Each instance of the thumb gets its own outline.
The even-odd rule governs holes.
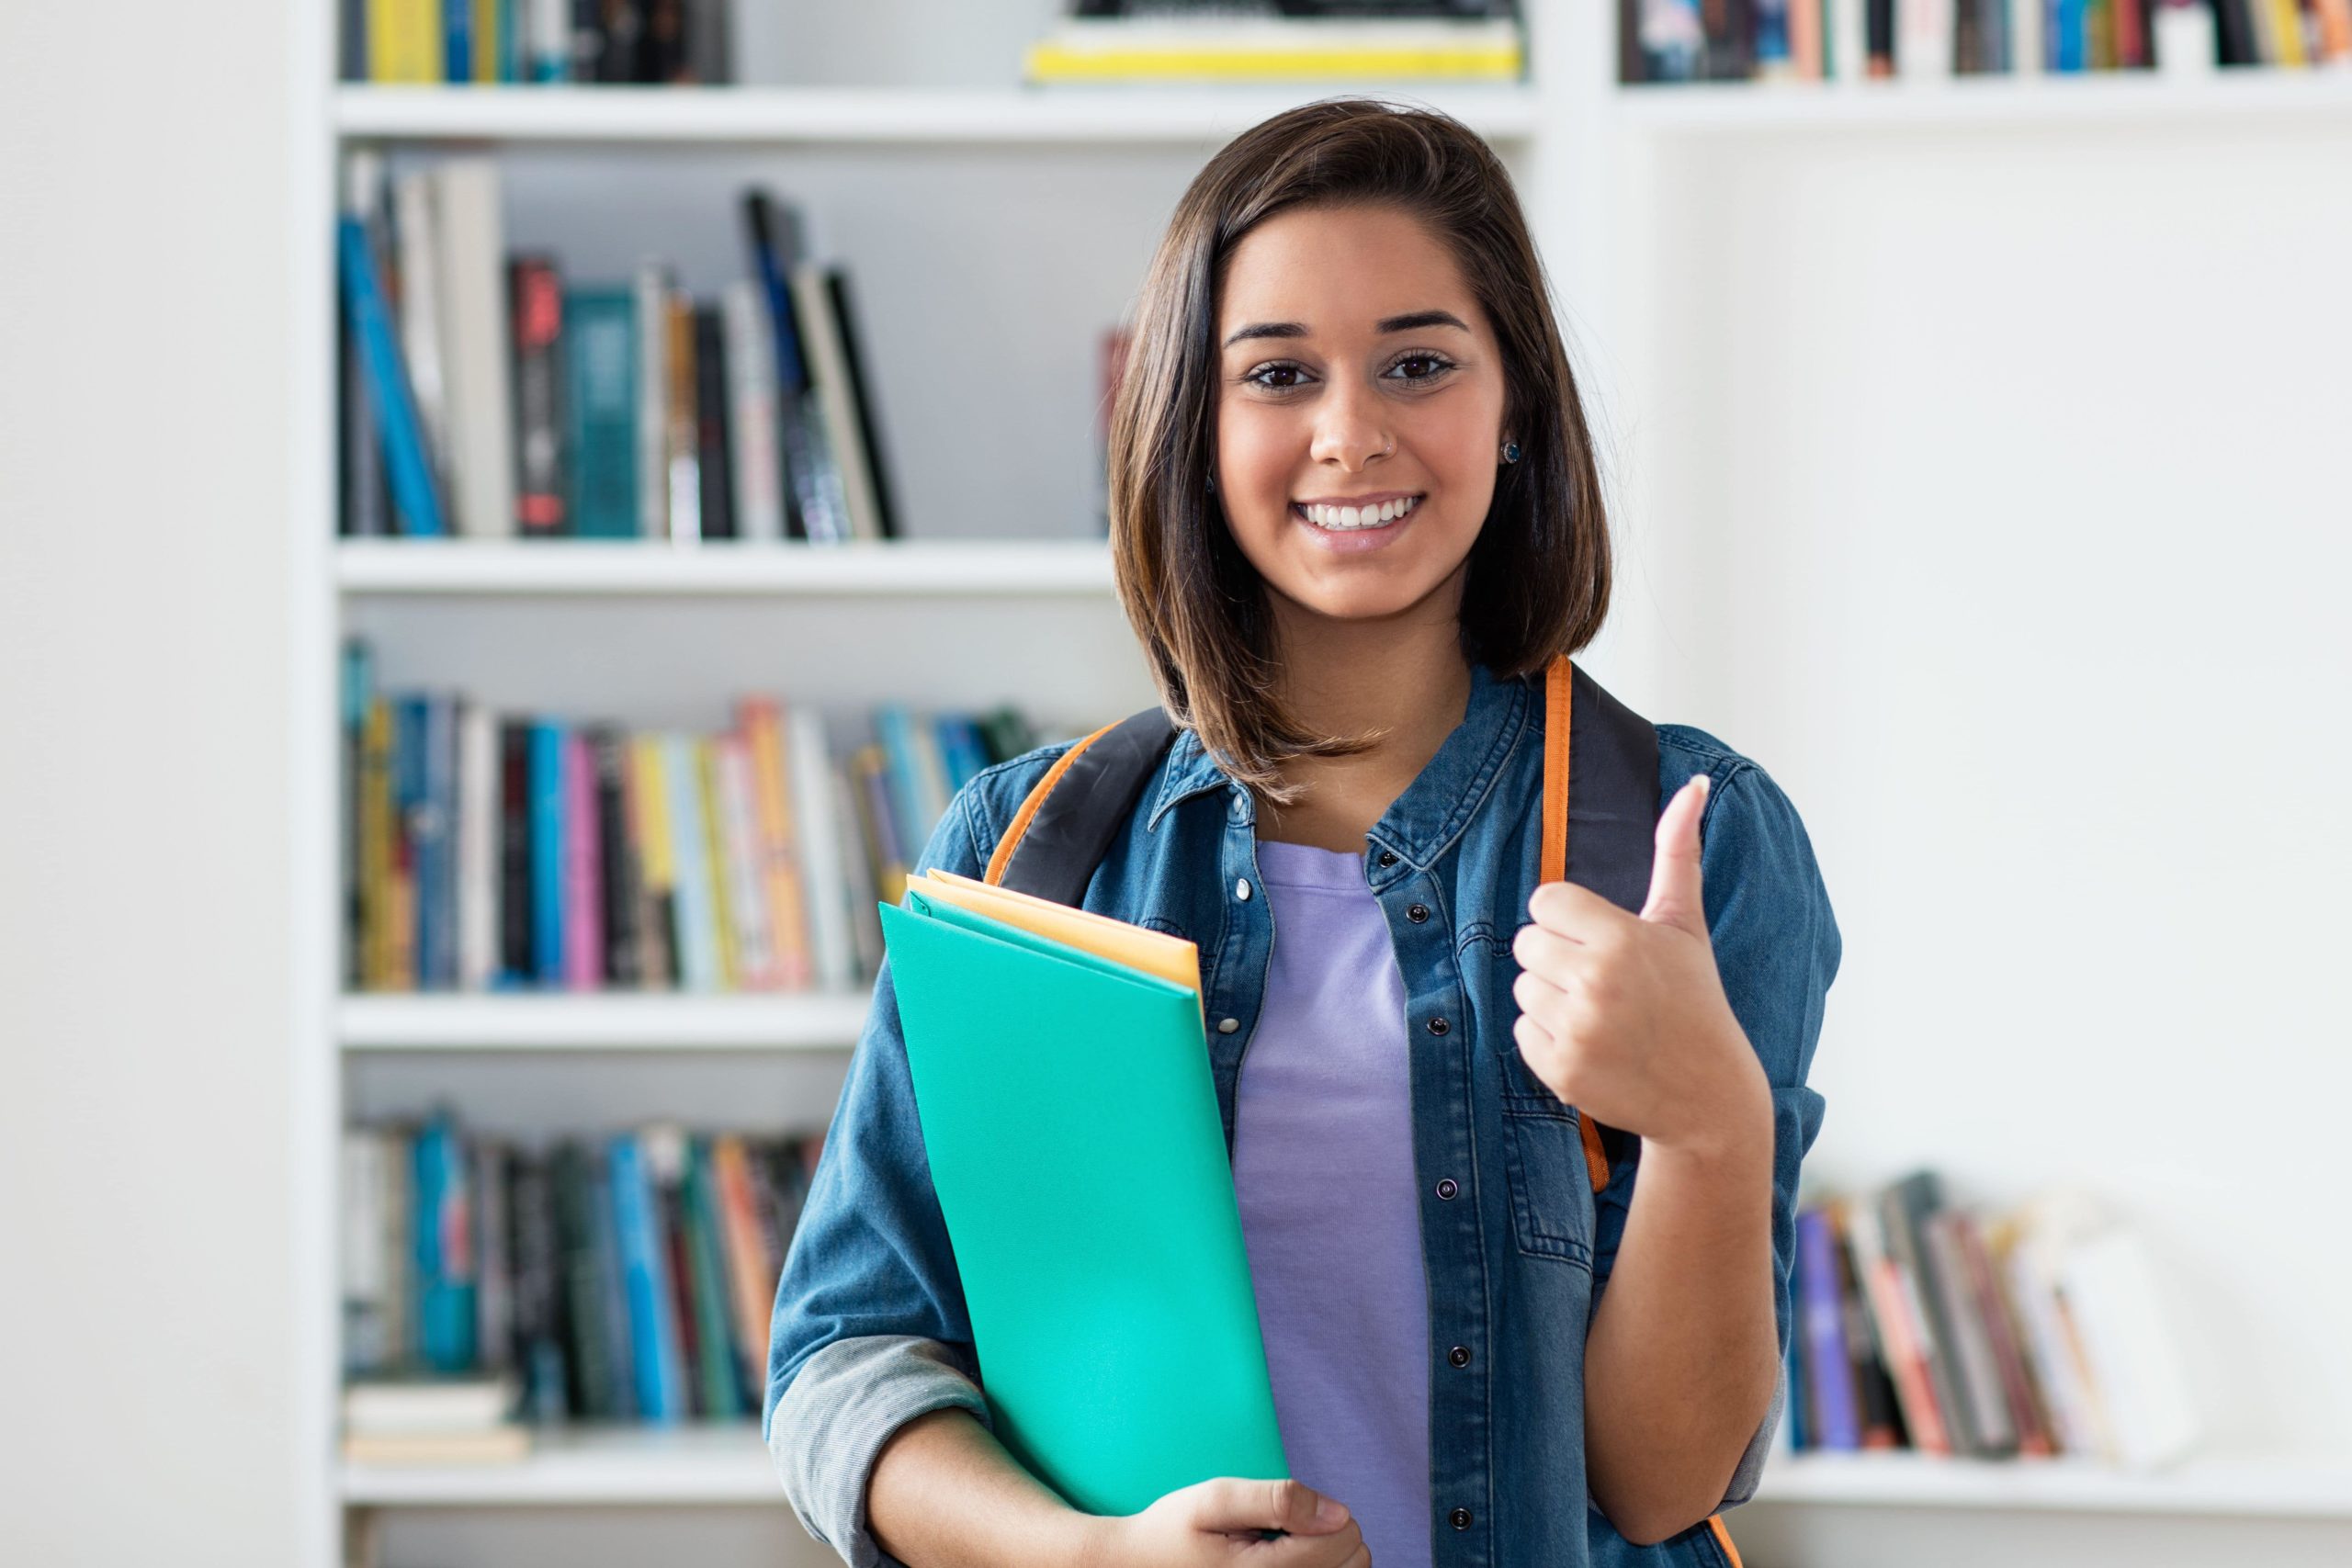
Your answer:
[[[1706,806],[1711,784],[1707,773],[1695,774],[1672,798],[1657,826],[1653,874],[1649,893],[1639,916],[1644,920],[1671,925],[1705,940],[1709,938],[1702,897],[1699,823]]]
[[[1294,1479],[1258,1480],[1222,1477],[1201,1483],[1193,1522],[1198,1529],[1228,1532],[1257,1529],[1311,1534],[1327,1533],[1345,1526],[1349,1517],[1345,1506]]]

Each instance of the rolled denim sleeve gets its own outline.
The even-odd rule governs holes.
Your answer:
[[[774,1307],[762,1429],[781,1482],[804,1528],[856,1568],[890,1563],[870,1534],[865,1495],[874,1462],[897,1428],[933,1409],[964,1407],[988,1425],[963,1291],[922,1138],[889,967],[886,960],[786,1258]],[[978,794],[986,775],[960,790],[917,861],[917,870],[943,869],[977,876],[984,868],[979,846],[992,840]]]
[[[1717,1509],[1734,1507],[1753,1496],[1787,1399],[1786,1354],[1792,1327],[1791,1278],[1795,1251],[1794,1211],[1802,1162],[1819,1132],[1826,1102],[1806,1082],[1824,1017],[1826,996],[1841,963],[1842,941],[1805,828],[1787,796],[1762,768],[1728,755],[1712,771],[1709,805],[1702,823],[1702,876],[1713,953],[1727,999],[1766,1072],[1773,1107],[1771,1233],[1774,1307],[1780,1365],[1769,1410],[1743,1453]],[[1622,1151],[1612,1147],[1611,1179],[1596,1197],[1595,1246],[1596,1307],[1618,1252],[1638,1174],[1639,1141],[1626,1136]]]

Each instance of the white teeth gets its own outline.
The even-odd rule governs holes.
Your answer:
[[[1393,501],[1374,506],[1354,507],[1313,504],[1301,508],[1310,523],[1329,530],[1354,530],[1383,525],[1409,513],[1418,502],[1418,497]]]

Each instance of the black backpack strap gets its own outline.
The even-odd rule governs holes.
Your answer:
[[[1573,747],[1564,878],[1598,892],[1629,912],[1637,914],[1645,901],[1652,875],[1658,810],[1658,743],[1655,727],[1602,689],[1582,668],[1576,668],[1571,698]]]
[[[1074,907],[1080,905],[1091,876],[1178,731],[1163,709],[1155,706],[1091,733],[1073,745],[1034,786],[996,846],[986,871],[985,881]]]

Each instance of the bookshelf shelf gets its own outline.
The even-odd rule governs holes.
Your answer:
[[[2138,1473],[2076,1459],[1986,1462],[1902,1452],[1843,1454],[1810,1453],[1774,1456],[1765,1470],[1755,1502],[1875,1506],[2019,1509],[2352,1519],[2352,1459],[2340,1462],[2254,1458],[2216,1458],[2190,1461],[2170,1469]]]
[[[595,994],[541,996],[346,996],[337,1007],[337,1038],[345,1051],[589,1050],[832,1050],[854,1045],[870,1002],[867,992],[702,996]]]
[[[1113,581],[1108,547],[1101,540],[940,541],[828,546],[763,543],[672,546],[662,543],[558,541],[528,544],[405,539],[339,542],[335,551],[336,583],[346,595],[885,595],[1023,596],[1109,593]]]
[[[334,126],[344,138],[482,143],[871,144],[1181,143],[1227,137],[1313,91],[1255,87],[911,89],[850,87],[394,87],[345,85],[333,93]],[[1430,90],[1420,85],[1369,85],[1362,90],[1436,104],[1493,138],[1514,141],[1533,135],[1539,113],[1532,89],[1508,86]]]
[[[2352,72],[2232,70],[2204,79],[2174,79],[2145,73],[2111,72],[2066,75],[1962,77],[1940,83],[1901,82],[1654,84],[1620,87],[1614,100],[1624,124],[1641,130],[1675,134],[1823,128],[1889,130],[1974,126],[2024,128],[2073,123],[2205,125],[2236,119],[2285,117],[2352,118]]]
[[[368,1506],[458,1506],[586,1504],[611,1505],[784,1504],[785,1497],[753,1422],[693,1423],[666,1430],[641,1427],[581,1427],[537,1438],[528,1459],[510,1465],[398,1466],[344,1464],[340,1471],[340,1493],[345,1504]]]
[[[2075,1460],[1985,1462],[1902,1453],[1856,1455],[1811,1453],[1776,1457],[1766,1471],[1755,1502],[1864,1506],[2103,1512],[2183,1516],[2241,1515],[2287,1518],[2352,1518],[2352,1465],[2217,1457],[2144,1475]],[[667,1430],[632,1426],[574,1427],[537,1439],[532,1457],[514,1465],[451,1467],[343,1466],[340,1490],[349,1504],[416,1506],[525,1506],[582,1502],[643,1505],[715,1503],[776,1505],[785,1502],[753,1423],[696,1423]]]

